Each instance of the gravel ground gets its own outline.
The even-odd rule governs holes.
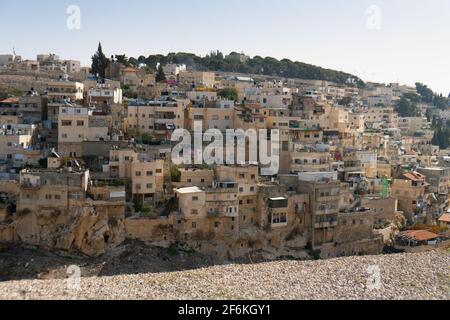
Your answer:
[[[68,280],[33,280],[11,281],[0,283],[0,298],[5,299],[184,299],[189,300],[196,299],[442,299],[449,300],[450,258],[446,251],[432,251],[423,253],[354,257],[317,261],[285,261],[248,265],[233,265],[217,266],[187,271],[164,273],[153,273],[81,278],[80,289],[68,289]],[[369,288],[369,276],[368,268],[376,271],[377,266],[380,272],[380,288]]]

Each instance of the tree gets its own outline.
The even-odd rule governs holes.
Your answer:
[[[417,91],[421,97],[422,102],[428,103],[432,103],[433,102],[434,92],[429,88],[425,85],[421,83],[416,83],[416,89]]]
[[[202,71],[210,70],[211,71],[236,72],[254,74],[261,74],[269,76],[277,76],[282,77],[331,81],[341,84],[345,83],[355,85],[361,88],[365,88],[365,83],[356,76],[343,72],[323,68],[313,65],[287,59],[278,60],[271,57],[264,58],[260,56],[256,56],[245,61],[241,61],[234,59],[225,59],[223,53],[219,51],[211,51],[207,56],[201,57],[191,53],[180,52],[176,53],[170,53],[166,55],[157,54],[146,57],[141,56],[136,60],[140,63],[146,63],[148,67],[155,68],[158,62],[163,65],[169,63],[184,64],[188,67],[195,70]],[[128,58],[129,62],[135,58]]]
[[[162,65],[163,64],[160,64],[157,70],[156,78],[156,82],[161,82],[166,80],[166,77],[163,70]]]
[[[441,95],[436,95],[433,100],[433,105],[438,108],[444,110],[448,107],[449,103],[449,102],[448,98],[444,97]]]
[[[344,106],[349,106],[352,102],[352,98],[348,96],[347,96],[345,97],[344,97],[338,101],[338,104]]]
[[[127,55],[123,54],[121,55],[115,55],[115,57],[116,61],[126,66],[127,66],[131,65],[129,63],[129,59],[125,56]]]
[[[139,61],[133,57],[130,57],[128,60],[129,65],[130,65],[134,67],[138,67],[139,63]]]
[[[226,100],[232,100],[236,102],[238,101],[238,91],[234,88],[228,87],[230,88],[225,88],[221,90],[218,92],[218,96],[219,96]]]
[[[105,79],[106,75],[106,70],[109,64],[109,60],[108,60],[103,52],[101,43],[99,41],[98,49],[96,53],[92,57],[92,67],[91,65],[92,73],[95,74],[98,78],[102,79]]]
[[[420,100],[417,95],[408,93],[403,95],[400,100],[397,104],[396,106],[396,110],[401,117],[410,117],[419,116],[420,112],[417,106],[418,99],[419,100]]]
[[[450,133],[449,128],[443,128],[443,119],[438,119],[434,135],[432,140],[432,144],[438,146],[442,149],[446,149],[449,147],[449,143]]]
[[[177,166],[176,167],[175,165],[171,167],[171,172],[170,170],[171,176],[171,181],[174,182],[180,182],[181,180],[181,173]]]
[[[154,136],[151,134],[147,132],[145,132],[141,134],[140,139],[143,144],[147,144],[147,145],[151,144],[154,140]]]

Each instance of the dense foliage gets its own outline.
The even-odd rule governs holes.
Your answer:
[[[222,97],[224,99],[229,100],[238,101],[238,92],[236,88],[224,88],[218,92],[218,96]]]
[[[155,79],[157,82],[161,82],[166,80],[166,77],[164,73],[162,65],[160,64],[157,70],[157,73]]]
[[[433,92],[428,86],[421,83],[416,83],[416,89],[421,98],[421,102],[431,104],[436,107],[443,110],[447,108],[449,105],[450,99],[446,97],[442,96],[442,94],[439,95]]]
[[[106,70],[109,64],[109,60],[105,55],[103,52],[101,43],[99,43],[97,52],[92,56],[92,60],[91,71],[94,75],[97,75],[99,79],[104,79],[106,74]]]
[[[214,71],[233,72],[251,74],[257,74],[290,78],[297,78],[315,80],[326,80],[342,84],[350,80],[362,88],[365,83],[357,77],[344,72],[321,68],[313,65],[287,59],[278,60],[274,58],[257,56],[251,58],[244,62],[236,60],[226,59],[221,51],[214,51],[204,57],[201,57],[191,53],[170,53],[166,55],[157,54],[148,56],[139,56],[137,59],[133,58],[126,58],[125,55],[116,55],[117,60],[127,65],[137,66],[140,64],[145,64],[151,69],[155,69],[158,63],[165,64],[169,63],[186,64],[188,68],[203,71],[209,70]]]
[[[398,113],[400,117],[412,117],[419,116],[421,115],[420,111],[418,107],[418,103],[421,101],[421,97],[418,95],[414,93],[405,93],[398,102],[395,109]]]
[[[450,143],[450,127],[448,121],[444,126],[444,123],[442,119],[434,119],[433,124],[435,127],[435,132],[432,140],[432,144],[438,146],[442,149],[446,149],[449,147]]]

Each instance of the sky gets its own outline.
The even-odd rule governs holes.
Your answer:
[[[134,56],[173,52],[188,52],[204,55],[213,50],[219,50],[223,52],[242,51],[249,55],[271,56],[279,59],[286,58],[355,74],[364,80],[386,83],[396,82],[412,85],[416,82],[425,83],[435,91],[448,96],[450,89],[450,0],[285,0],[126,0],[0,0],[0,54],[11,53],[13,49],[25,59],[35,59],[36,54],[55,53],[65,59],[81,60],[87,66],[100,40],[107,55],[123,54]],[[78,6],[80,15],[73,11],[67,12],[71,5]]]

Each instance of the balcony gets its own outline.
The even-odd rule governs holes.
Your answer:
[[[41,184],[38,182],[33,183],[31,182],[25,181],[21,183],[20,186],[23,189],[39,189],[41,188]]]
[[[240,215],[239,214],[237,210],[236,211],[232,210],[232,212],[227,212],[226,207],[221,207],[223,208],[210,208],[207,213],[207,217],[212,218],[223,217],[236,218]]]
[[[220,217],[221,214],[220,213],[218,210],[209,210],[207,213],[207,217],[210,218],[216,218]]]
[[[109,166],[112,167],[119,167],[119,161],[117,160],[110,160],[109,162]]]
[[[269,208],[273,209],[288,208],[288,199],[283,197],[280,197],[276,198],[270,198],[269,201]]]

